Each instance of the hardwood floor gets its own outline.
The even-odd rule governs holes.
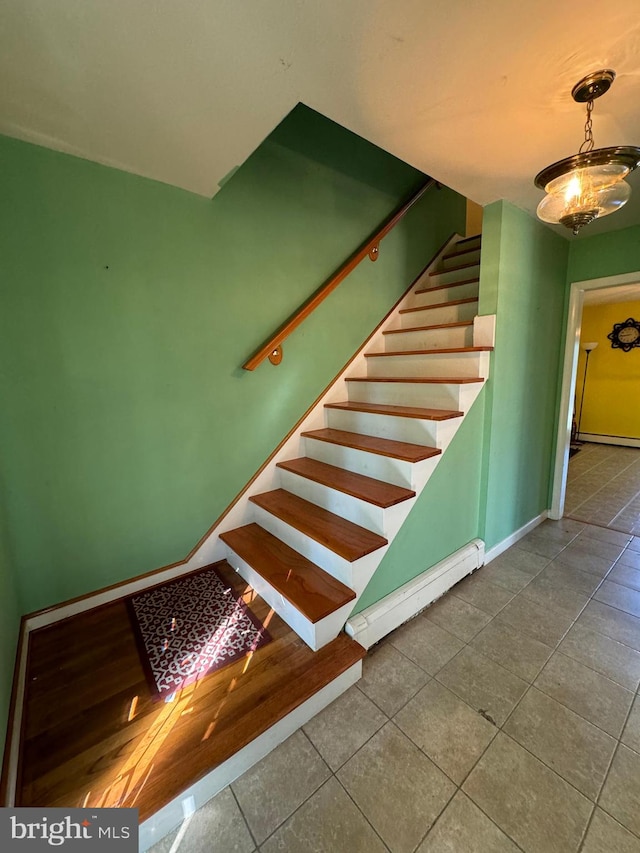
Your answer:
[[[146,681],[125,603],[120,601],[71,618],[31,634],[16,806],[134,806],[140,809],[140,821],[146,819],[198,779],[224,761],[364,656],[364,649],[344,634],[314,654],[227,564],[220,565],[224,575],[268,628],[273,640],[246,659],[238,661],[188,687],[170,703],[154,701]]]

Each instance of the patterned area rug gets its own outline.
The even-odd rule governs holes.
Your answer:
[[[211,672],[243,657],[271,640],[266,629],[223,579],[214,567],[168,583],[128,598],[127,603],[139,644],[142,660],[152,692],[160,699],[171,702],[176,692]]]

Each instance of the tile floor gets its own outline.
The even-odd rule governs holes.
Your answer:
[[[570,459],[568,472],[565,511],[566,516],[634,534],[640,536],[640,449],[591,443],[585,443],[577,454]]]
[[[154,846],[154,853],[252,853],[354,853],[414,853],[572,853],[640,853],[640,538],[570,520],[544,523],[521,542],[465,580],[427,610],[389,636],[366,656],[361,681],[193,816],[189,824]]]

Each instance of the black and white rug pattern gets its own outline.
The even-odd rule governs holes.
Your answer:
[[[271,640],[265,628],[244,603],[225,582],[214,567],[192,575],[178,579],[133,596],[127,602],[137,636],[147,678],[155,696],[171,702],[177,692],[207,674],[243,657]]]

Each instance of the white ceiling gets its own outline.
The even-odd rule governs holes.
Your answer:
[[[571,100],[570,89],[584,74],[602,67],[614,68],[618,75],[611,91],[594,105],[595,146],[640,144],[640,8],[637,0],[620,0],[616,3],[492,0],[119,0],[1,0],[0,19],[0,132],[159,180],[210,197],[227,174],[242,162],[299,101],[304,103],[483,205],[502,197],[533,213],[542,195],[533,185],[533,177],[543,166],[576,152],[583,136],[584,108]],[[623,211],[589,226],[591,234],[640,222],[640,169],[630,177],[635,196]]]

